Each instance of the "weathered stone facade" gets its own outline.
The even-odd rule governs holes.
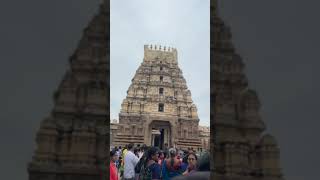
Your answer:
[[[201,141],[201,147],[200,145],[199,150],[208,151],[210,150],[210,127],[206,126],[199,126],[199,137]],[[114,146],[113,142],[112,144],[115,135],[116,135],[118,129],[120,129],[121,124],[119,124],[117,120],[115,120],[110,123],[110,140],[111,144],[110,148],[113,148]]]
[[[178,56],[177,49],[158,46],[144,45],[144,59],[137,71],[127,92],[127,97],[122,101],[121,110],[119,114],[119,123],[117,126],[116,131],[112,132],[113,136],[112,146],[123,146],[129,143],[144,144],[162,147],[166,143],[170,146],[182,148],[192,148],[197,149],[202,146],[200,141],[198,128],[199,120],[196,107],[193,103],[190,90],[187,87],[186,82],[178,65]]]
[[[108,22],[106,4],[102,4],[100,9],[100,13],[93,18],[88,27],[84,30],[84,34],[75,52],[70,58],[70,70],[68,70],[54,95],[54,107],[51,114],[41,122],[41,126],[36,136],[37,147],[31,163],[28,166],[29,180],[81,180],[101,180],[101,173],[97,167],[105,161],[107,157],[106,148],[108,145],[109,133],[108,94],[108,87],[107,76],[109,60],[107,54],[109,47],[107,43],[107,30],[106,26]]]
[[[201,145],[202,143],[201,148],[204,150],[210,150],[210,127],[206,126],[199,126],[199,136],[201,140]]]
[[[212,178],[216,180],[236,180],[248,179],[261,180],[278,180],[283,179],[280,166],[279,157],[279,149],[276,140],[270,135],[264,133],[265,129],[265,125],[259,114],[259,110],[261,105],[256,92],[249,88],[247,79],[244,73],[244,64],[241,57],[237,54],[231,41],[232,36],[230,29],[217,15],[216,9],[217,5],[215,0],[211,0],[211,7],[212,16],[211,27],[211,46],[213,62],[212,67],[213,71],[211,83],[212,83],[213,118],[211,122],[214,128],[214,132],[211,147],[214,147],[213,151],[214,159],[214,173]]]

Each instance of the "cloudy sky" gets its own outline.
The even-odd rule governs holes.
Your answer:
[[[141,0],[111,0],[110,12],[111,34],[110,51],[111,55],[110,80],[111,87],[110,91],[111,101],[111,119],[118,119],[118,115],[122,100],[126,97],[126,93],[133,77],[136,71],[143,59],[143,44],[157,44],[169,46],[177,48],[178,52],[178,62],[180,67],[187,82],[187,85],[191,92],[193,100],[197,107],[201,125],[209,125],[210,101],[210,46],[209,42],[210,38],[210,23],[209,0],[163,0],[159,1]]]

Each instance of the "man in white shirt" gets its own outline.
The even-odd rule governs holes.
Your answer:
[[[135,178],[135,167],[139,160],[139,159],[133,152],[133,144],[129,144],[128,147],[128,151],[125,156],[124,159],[124,180],[134,180]]]

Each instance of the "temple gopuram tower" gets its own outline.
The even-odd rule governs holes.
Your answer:
[[[108,5],[105,1],[101,6],[100,11],[83,31],[83,36],[78,45],[74,53],[69,60],[70,64],[70,68],[65,74],[62,81],[53,96],[54,102],[54,107],[50,115],[42,121],[36,136],[36,142],[37,146],[32,161],[28,166],[29,180],[100,180],[102,172],[107,173],[108,168],[100,172],[99,166],[105,162],[108,154],[109,129],[108,96],[109,89],[107,79],[108,66],[109,60],[107,55],[107,51],[109,47],[107,43],[107,28],[108,20],[107,15]]]
[[[269,134],[265,133],[266,125],[262,120],[259,112],[261,105],[257,93],[249,87],[247,78],[244,72],[245,66],[241,57],[236,51],[231,41],[232,37],[230,28],[222,21],[217,12],[217,4],[215,0],[211,0],[211,7],[212,16],[211,27],[211,53],[211,57],[213,60],[212,67],[213,71],[211,81],[212,85],[213,117],[210,122],[213,126],[213,133],[212,146],[214,158],[214,166],[212,178],[216,180],[282,180],[283,178],[280,166],[279,149],[275,138]]]
[[[123,146],[129,143],[152,145],[163,148],[165,143],[169,146],[183,148],[192,148],[197,149],[201,147],[201,142],[199,136],[199,128],[198,130],[199,119],[197,113],[197,109],[192,100],[190,91],[187,86],[181,70],[178,66],[178,54],[176,48],[171,48],[159,46],[144,45],[144,59],[133,78],[131,84],[128,89],[126,98],[122,101],[121,109],[119,116],[119,123],[115,132],[113,131],[112,146]]]

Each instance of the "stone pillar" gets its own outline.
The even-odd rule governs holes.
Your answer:
[[[176,129],[176,125],[172,122],[170,122],[171,128],[171,137],[172,143],[171,141],[172,144],[170,145],[174,146],[177,140],[177,137],[175,129]]]
[[[148,146],[152,145],[151,144],[151,131],[150,122],[149,118],[145,121],[144,126],[144,131],[145,129],[144,134],[144,144],[146,144]]]
[[[166,140],[163,142],[169,144],[169,129],[164,129],[164,139]]]
[[[151,146],[154,146],[154,139],[155,137],[152,133],[151,138]]]

